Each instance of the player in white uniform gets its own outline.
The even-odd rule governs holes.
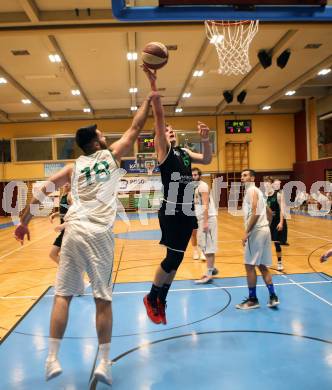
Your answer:
[[[58,357],[59,346],[66,328],[70,303],[73,295],[77,293],[82,281],[84,270],[88,273],[96,306],[96,326],[99,344],[98,357],[98,363],[93,377],[107,384],[111,384],[111,364],[109,357],[112,326],[112,275],[114,247],[112,228],[116,215],[117,203],[117,189],[120,177],[126,172],[117,168],[116,160],[120,160],[132,146],[143,127],[147,118],[151,99],[159,95],[155,92],[150,94],[141,106],[134,118],[131,126],[120,139],[107,148],[106,139],[95,125],[79,129],[76,134],[76,141],[79,147],[83,150],[84,154],[75,161],[74,166],[67,166],[49,179],[48,183],[42,188],[38,198],[33,198],[30,205],[22,217],[20,225],[15,229],[15,237],[23,244],[25,235],[30,239],[28,224],[33,215],[31,210],[39,204],[42,197],[54,191],[54,187],[58,188],[71,180],[72,184],[72,204],[65,218],[65,231],[60,258],[60,262],[55,285],[55,294],[50,326],[49,350],[46,362],[46,381],[62,373]]]
[[[215,263],[215,254],[217,250],[218,231],[217,222],[217,212],[214,201],[212,197],[207,184],[201,180],[202,171],[198,168],[192,168],[192,176],[197,185],[194,196],[195,202],[195,210],[198,222],[198,227],[197,234],[199,246],[207,260],[207,273],[200,279],[194,282],[197,284],[203,284],[212,282],[213,278],[218,272],[214,265]]]
[[[278,305],[279,301],[275,292],[271,274],[268,269],[272,264],[271,238],[269,224],[272,214],[266,205],[263,194],[255,185],[255,171],[247,169],[241,173],[241,181],[245,186],[245,195],[243,201],[243,207],[245,230],[245,234],[242,240],[243,245],[245,249],[244,259],[247,276],[247,280],[249,292],[249,297],[240,304],[235,306],[239,309],[253,309],[259,307],[259,302],[256,293],[257,276],[255,267],[257,266],[260,271],[268,289],[270,297],[268,307],[274,307]]]

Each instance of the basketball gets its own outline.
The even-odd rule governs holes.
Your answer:
[[[162,43],[158,42],[149,42],[144,48],[142,52],[142,60],[145,65],[149,68],[154,70],[159,69],[166,65],[168,61],[168,50],[166,46]]]

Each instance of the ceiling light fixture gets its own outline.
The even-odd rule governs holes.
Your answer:
[[[135,52],[128,52],[127,55],[127,60],[130,61],[136,61],[138,58],[138,54]]]
[[[48,56],[50,61],[53,63],[60,63],[61,61],[61,57],[57,54],[51,54]]]
[[[193,74],[193,77],[202,77],[204,73],[204,71],[202,70],[195,70]]]
[[[324,69],[320,70],[317,74],[320,76],[323,76],[329,74],[331,71],[331,69],[327,68],[328,69]]]

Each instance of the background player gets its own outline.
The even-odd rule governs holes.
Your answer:
[[[249,293],[249,297],[235,307],[243,310],[258,308],[260,306],[257,298],[256,291],[257,280],[256,265],[260,271],[268,289],[270,297],[268,307],[274,307],[278,305],[279,301],[274,289],[271,275],[267,267],[272,265],[271,239],[267,214],[268,211],[264,199],[263,194],[255,185],[255,171],[247,169],[241,173],[241,181],[245,186],[245,195],[243,201],[243,208],[245,227],[245,234],[242,240],[243,245],[245,248],[245,253],[244,257]]]
[[[267,205],[270,209],[272,213],[272,220],[270,224],[271,240],[273,241],[276,251],[278,264],[277,265],[278,272],[283,270],[282,257],[281,238],[284,225],[284,214],[281,199],[281,195],[279,191],[273,188],[273,179],[270,177],[266,177],[264,180],[265,194]]]
[[[211,282],[213,280],[213,276],[218,274],[218,271],[215,267],[215,254],[217,250],[218,231],[217,220],[217,211],[212,197],[207,184],[201,180],[202,171],[198,168],[193,168],[192,171],[193,180],[196,182],[197,186],[195,190],[195,210],[198,222],[198,243],[200,248],[206,257],[207,261],[207,273],[194,283],[199,284],[203,284]]]

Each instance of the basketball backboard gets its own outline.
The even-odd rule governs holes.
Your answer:
[[[230,21],[239,20],[257,20],[271,22],[332,22],[332,6],[327,4],[327,0],[306,0],[302,1],[290,0],[267,0],[258,2],[249,0],[159,0],[158,6],[141,6],[127,7],[125,0],[112,0],[112,11],[115,18],[121,21],[131,22],[138,21],[188,21],[211,20],[226,20]]]

